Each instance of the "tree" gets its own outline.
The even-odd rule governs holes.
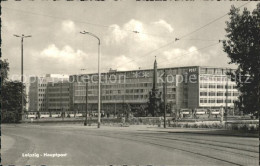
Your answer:
[[[160,108],[159,111],[160,109],[159,116],[164,116],[164,102],[163,100],[160,104]],[[167,114],[171,113],[172,107],[172,103],[166,103],[166,114]]]
[[[22,92],[22,85],[24,90],[25,88],[25,87],[21,82],[17,81],[8,81],[9,64],[6,60],[2,60],[1,58],[1,94],[0,98],[1,104],[1,121],[4,122],[18,122],[21,118],[21,106],[22,102],[21,99],[23,94],[24,105],[26,102],[26,96],[25,92],[26,91]]]
[[[21,92],[21,86],[25,86],[20,82],[12,81],[6,81],[4,85],[2,87],[1,98],[3,114],[4,113],[6,114],[2,116],[4,119],[1,120],[4,122],[9,122],[9,120],[5,119],[4,117],[8,116],[8,119],[12,118],[11,122],[19,122],[19,121],[21,118],[21,107],[22,101],[21,102],[22,95],[24,96],[23,98],[25,104],[26,102],[24,93]]]
[[[6,59],[4,60],[0,59],[0,63],[1,65],[0,69],[1,75],[1,82],[2,80],[1,84],[2,84],[8,79],[9,65],[9,64]]]
[[[231,60],[228,64],[234,64],[239,65],[235,73],[229,73],[232,79],[236,82],[238,90],[240,91],[239,99],[236,103],[238,108],[245,113],[257,113],[260,107],[259,98],[259,90],[260,78],[259,74],[260,70],[260,3],[257,3],[257,9],[253,10],[252,14],[245,8],[240,15],[239,9],[232,6],[229,15],[231,20],[226,22],[227,26],[226,30],[227,34],[226,36],[228,39],[223,41],[224,52],[226,52]]]

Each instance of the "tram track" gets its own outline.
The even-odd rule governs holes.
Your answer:
[[[215,146],[220,147],[233,149],[246,151],[249,152],[258,153],[257,151],[245,149],[239,148],[237,148],[233,146],[228,146],[227,144],[237,145],[241,146],[240,144],[233,144],[229,142],[222,142],[218,141],[218,144],[213,144],[216,142],[212,140],[208,140],[202,139],[200,140],[198,139],[179,137],[170,138],[168,137],[154,136],[150,136],[142,135],[143,137],[152,138],[165,139],[169,140],[173,140],[187,142],[195,143],[200,144]],[[242,146],[249,147],[248,145],[242,145]],[[256,147],[256,146],[251,145],[250,147]],[[136,136],[140,136],[140,134],[136,134],[138,135],[134,135]],[[222,145],[219,143],[225,144],[227,145]],[[210,143],[205,143],[207,142],[212,142]],[[197,141],[194,141],[195,140]]]
[[[219,148],[212,147],[212,145],[208,146],[209,145],[206,146],[201,143],[196,143],[188,141],[184,141],[173,139],[167,139],[172,142],[166,142],[162,143],[161,139],[163,138],[161,137],[155,137],[139,135],[135,135],[126,133],[112,133],[106,132],[98,133],[94,132],[96,133],[89,133],[92,135],[101,136],[111,138],[128,140],[142,143],[149,144],[155,146],[159,146],[165,148],[169,150],[177,150],[205,157],[234,165],[248,165],[246,164],[235,163],[233,160],[223,159],[223,158],[213,154],[215,153],[224,156],[227,154],[236,158],[241,157],[250,157],[251,159],[255,159],[258,157],[256,156],[246,154],[249,152],[242,149],[240,149],[229,147],[229,149],[234,150],[244,151],[245,153],[241,153],[230,151],[223,147]],[[210,150],[211,154],[200,153],[198,149],[196,151],[196,148],[201,148],[201,149],[206,148]],[[182,145],[184,147],[189,145],[189,149],[168,145],[166,144],[169,143],[173,145],[178,145],[178,146]],[[254,151],[250,152],[256,155],[257,154],[258,155],[258,153]],[[148,140],[147,138],[153,138]],[[194,146],[194,144],[198,144]],[[199,145],[203,145],[203,146],[199,146]],[[128,137],[131,136],[133,137]],[[214,152],[211,151],[213,150]]]

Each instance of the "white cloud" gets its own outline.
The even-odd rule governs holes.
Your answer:
[[[105,38],[106,44],[122,44],[122,42],[126,42],[126,40],[131,40],[136,42],[143,41],[148,39],[148,36],[145,34],[143,34],[147,31],[145,31],[143,23],[137,20],[131,19],[130,21],[126,23],[121,27],[119,25],[115,24],[111,25],[108,34],[110,35]],[[138,32],[136,35],[133,31]]]
[[[191,53],[192,52],[194,52],[198,49],[194,46],[191,47],[187,50]]]
[[[160,26],[167,29],[171,34],[174,30],[171,25],[164,20],[160,20],[156,22],[153,22],[153,24]]]
[[[75,32],[76,27],[75,26],[74,22],[70,20],[66,20],[62,22],[62,30],[67,33],[70,33]]]
[[[133,38],[136,40],[147,40],[148,38],[148,37],[146,34],[145,35],[146,31],[142,22],[137,20],[131,19],[133,20],[131,20],[127,23],[125,24],[123,29],[127,31],[129,31],[134,32],[132,31],[138,32],[138,35]]]
[[[123,47],[124,51],[122,54],[126,54],[132,56],[136,56],[150,51],[158,48],[163,45],[167,43],[168,41],[160,37],[160,34],[159,34],[155,36],[149,34],[157,34],[154,32],[157,32],[157,28],[153,26],[148,26],[140,21],[139,20],[131,19],[122,26],[121,26],[114,24],[110,26],[111,28],[107,31],[108,35],[104,37],[105,43],[107,45],[115,47],[119,47],[118,49],[122,50]],[[138,33],[136,33],[132,32],[134,31]]]
[[[67,45],[65,46],[61,49],[58,48],[54,45],[56,44],[52,44],[50,45],[42,51],[41,50],[40,54],[42,57],[46,57],[46,56],[50,58],[57,58],[70,59],[68,60],[75,59],[81,57],[86,56],[86,54],[80,50],[73,50],[73,48],[71,48],[71,47]]]
[[[113,66],[117,67],[117,70],[123,71],[133,69],[133,68],[137,69],[138,65],[137,66],[136,62],[129,58],[124,55],[119,55],[121,56],[116,57],[114,61],[115,62],[117,63]]]
[[[162,54],[164,55],[162,59],[161,57],[158,65],[160,65],[160,67],[171,66],[171,67],[176,66],[185,66],[202,65],[206,65],[209,60],[209,56],[198,51],[195,51],[198,49],[194,46],[192,46],[187,49],[173,49],[169,51],[166,51]]]
[[[127,37],[127,32],[121,29],[118,25],[114,24],[110,26],[111,30],[111,36],[112,36],[114,40],[110,40],[111,38],[108,39],[107,37],[106,40],[107,43],[112,42],[112,44],[120,43],[123,39]]]

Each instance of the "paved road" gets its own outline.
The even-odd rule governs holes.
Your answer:
[[[188,132],[180,133],[174,130],[168,131],[149,130],[145,127],[141,128],[131,127],[103,127],[99,129],[95,127],[76,126],[70,125],[65,126],[35,125],[2,125],[2,165],[8,165],[12,164],[17,165],[94,165],[117,165],[121,164],[134,165],[219,165],[258,165],[258,138],[226,136],[211,135],[205,134],[196,134],[196,132]],[[47,154],[57,154],[65,154],[67,156],[57,157],[43,156]],[[26,154],[36,155],[33,157],[22,157]],[[40,157],[36,157],[38,153]]]

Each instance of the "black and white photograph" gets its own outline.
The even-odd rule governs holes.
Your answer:
[[[132,165],[149,166],[259,166],[259,123],[260,101],[260,1],[216,0],[2,0],[1,5],[1,86],[0,90],[1,110],[1,156],[0,165],[9,166],[25,165],[58,166],[101,166]]]

